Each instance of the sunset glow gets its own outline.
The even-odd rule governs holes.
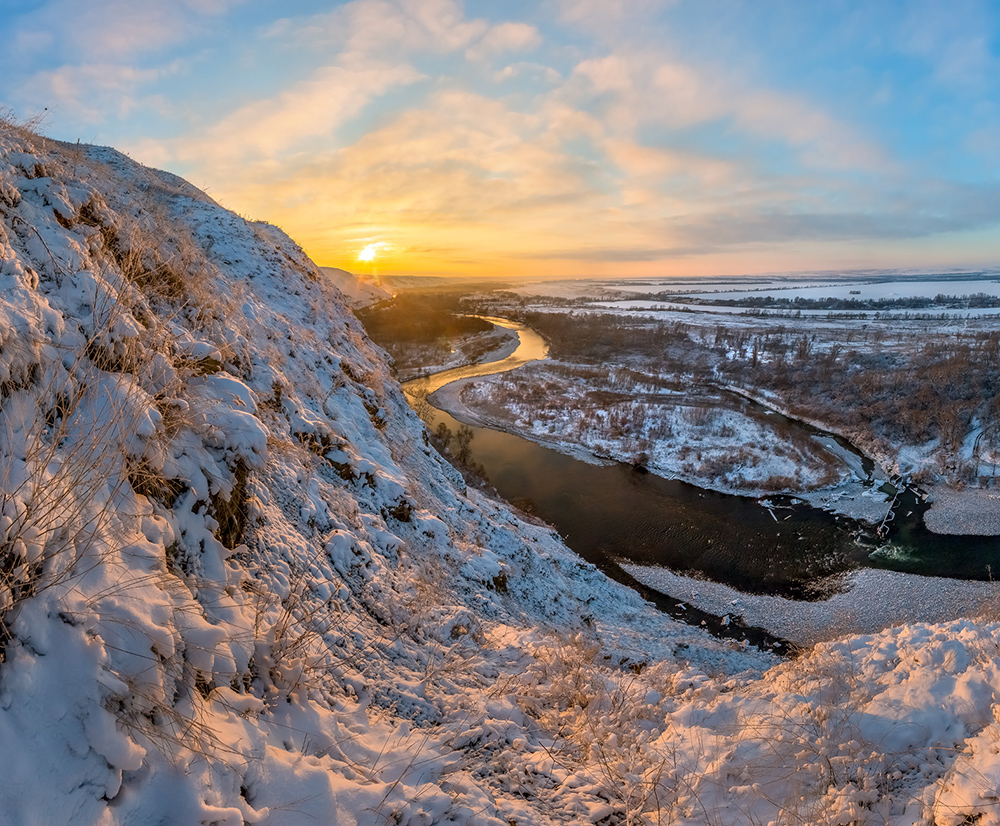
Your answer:
[[[579,276],[702,274],[838,268],[987,266],[1000,260],[1000,76],[997,51],[1000,9],[985,0],[816,4],[584,0],[499,4],[478,0],[306,0],[284,16],[264,0],[169,3],[106,1],[32,0],[0,13],[9,45],[1,56],[0,103],[25,117],[47,108],[44,130],[58,139],[113,145],[140,161],[186,176],[227,207],[282,226],[319,264],[349,268],[376,261],[384,274]],[[392,250],[368,239],[375,233],[393,239]]]
[[[367,245],[357,256],[357,261],[370,262],[374,261],[380,250],[387,246],[384,242],[376,242]]]

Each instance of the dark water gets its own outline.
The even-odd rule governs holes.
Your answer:
[[[1000,537],[958,537],[933,534],[923,526],[922,514],[926,507],[911,489],[900,494],[886,537],[877,537],[871,526],[778,496],[768,498],[776,506],[769,512],[754,498],[717,493],[675,480],[667,480],[623,463],[591,464],[514,435],[473,426],[472,461],[483,465],[490,482],[506,500],[554,525],[572,550],[616,579],[636,584],[617,564],[618,560],[668,567],[679,572],[696,574],[746,591],[802,599],[820,598],[838,586],[836,575],[863,566],[934,576],[985,580],[1000,572]],[[500,372],[545,355],[546,345],[536,333],[512,322],[494,320],[519,332],[521,346],[503,362],[453,370],[406,384],[407,393],[430,392],[461,377]],[[455,431],[461,424],[439,409],[426,412],[432,428],[442,421]],[[782,426],[814,434],[820,431],[774,413]]]
[[[978,580],[990,580],[1000,577],[1000,537],[952,536],[933,533],[925,527],[922,516],[927,507],[913,490],[909,489],[901,494],[887,541],[866,561],[869,566],[916,574]]]
[[[622,463],[594,465],[510,434],[475,427],[472,448],[474,461],[484,464],[490,482],[508,501],[554,525],[571,549],[612,576],[619,578],[618,559],[697,573],[744,590],[806,598],[817,595],[816,581],[857,565],[868,553],[854,543],[847,521],[813,508],[775,509],[778,522],[752,498],[717,493],[641,471]],[[460,425],[450,416],[435,409],[435,422],[445,421],[453,430]]]
[[[889,536],[881,542],[870,527],[807,505],[790,505],[787,499],[772,497],[774,516],[754,498],[722,494],[644,472],[623,463],[594,465],[510,434],[474,426],[471,447],[474,461],[483,464],[490,482],[505,499],[555,526],[571,549],[615,578],[624,579],[617,560],[669,567],[675,571],[693,573],[746,591],[803,599],[820,598],[837,585],[832,576],[864,565],[926,575],[985,580],[991,576],[989,566],[1000,576],[1000,539],[993,537],[950,537],[928,532],[919,516],[924,508],[910,491],[900,498]],[[461,423],[435,408],[433,426],[444,420],[454,431]]]

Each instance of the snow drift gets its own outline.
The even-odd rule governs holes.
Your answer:
[[[0,744],[8,757],[0,790],[3,819],[19,823],[307,824],[776,823],[999,823],[1000,733],[993,717],[997,662],[994,626],[972,623],[906,628],[832,644],[790,662],[722,642],[670,620],[572,554],[552,531],[469,489],[430,446],[385,363],[332,286],[294,243],[273,226],[240,219],[176,176],[144,168],[113,150],[50,142],[7,123],[0,130],[0,596],[4,654],[0,669]]]

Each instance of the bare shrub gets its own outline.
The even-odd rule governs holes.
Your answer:
[[[684,408],[681,414],[682,420],[699,427],[706,427],[714,423],[720,414],[717,407],[706,405],[691,405]]]

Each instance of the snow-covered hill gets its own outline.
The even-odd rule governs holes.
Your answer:
[[[552,532],[472,490],[429,446],[419,422],[339,293],[291,240],[273,226],[241,220],[177,177],[142,167],[110,149],[58,144],[5,125],[0,130],[0,598],[4,646],[0,674],[0,811],[4,822],[42,824],[267,824],[822,823],[1000,823],[998,736],[992,687],[999,683],[994,624],[907,628],[836,643],[786,663],[675,623],[573,555]]]
[[[339,268],[329,267],[321,267],[320,271],[326,280],[334,284],[344,297],[348,306],[353,308],[364,307],[370,304],[392,298],[393,293],[390,289],[372,279],[355,274]]]

